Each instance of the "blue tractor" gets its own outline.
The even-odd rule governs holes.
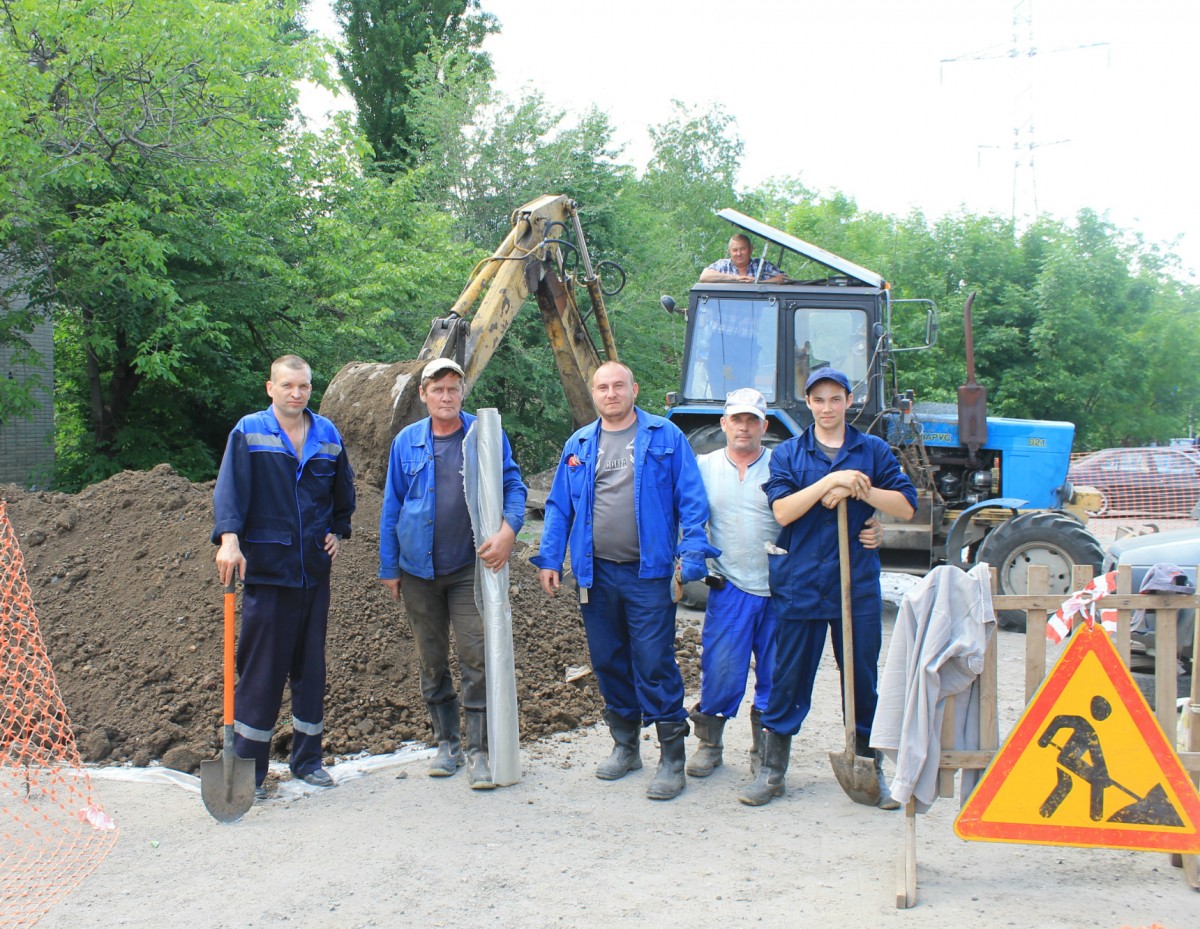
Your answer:
[[[896,361],[902,353],[931,349],[937,338],[937,307],[929,300],[895,300],[882,276],[729,208],[718,213],[743,233],[766,241],[762,254],[775,262],[785,275],[784,283],[699,283],[691,289],[686,314],[686,337],[680,391],[669,396],[667,416],[686,433],[698,454],[724,446],[719,420],[726,393],[750,385],[763,393],[769,403],[768,445],[798,434],[812,421],[802,396],[809,372],[827,364],[844,371],[853,385],[851,423],[888,441],[920,493],[915,517],[905,524],[884,519],[883,569],[920,574],[943,562],[965,566],[982,560],[997,568],[1000,593],[1025,593],[1029,565],[1049,567],[1052,593],[1069,593],[1073,564],[1101,565],[1102,548],[1085,526],[1086,514],[1066,478],[1075,427],[1071,423],[987,417],[983,388],[974,383],[969,300],[966,307],[968,383],[959,390],[959,404],[915,404],[911,391],[900,390]],[[893,315],[915,311],[925,319],[923,343],[903,347],[893,343]],[[676,313],[675,300],[663,297],[664,308]],[[1019,614],[1000,618],[1015,623]]]

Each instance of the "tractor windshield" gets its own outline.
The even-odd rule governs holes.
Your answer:
[[[730,391],[745,387],[753,387],[761,391],[768,402],[775,401],[778,314],[776,301],[726,298],[707,296],[698,302],[692,325],[691,350],[683,394],[688,398],[723,400]]]
[[[795,311],[795,387],[797,399],[802,398],[807,377],[812,370],[827,365],[840,370],[846,374],[852,386],[853,403],[860,404],[867,401],[868,362],[867,315],[862,310],[801,308]]]

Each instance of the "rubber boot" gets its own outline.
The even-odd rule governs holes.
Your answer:
[[[856,732],[855,741],[855,749],[856,755],[872,759],[880,792],[880,799],[876,806],[883,810],[897,810],[900,806],[899,802],[892,798],[883,771],[883,752],[870,747],[868,738]]]
[[[699,748],[688,761],[686,768],[687,775],[695,777],[706,777],[723,764],[723,732],[726,722],[726,717],[716,716],[700,713],[698,705],[690,711],[690,718],[694,726],[694,731],[700,742]]]
[[[487,717],[486,710],[476,710],[468,708],[466,712],[466,763],[469,785],[471,789],[481,790],[494,788],[487,751]]]
[[[660,760],[654,777],[647,789],[646,796],[653,800],[670,800],[682,792],[686,784],[685,769],[685,739],[689,730],[687,721],[665,722],[659,721],[656,725],[660,746]]]
[[[763,761],[754,782],[747,786],[738,798],[744,805],[761,806],[784,794],[786,783],[785,778],[790,758],[792,737],[778,734],[764,728],[762,732],[763,746]]]
[[[752,746],[750,752],[750,768],[752,777],[757,777],[762,762],[763,742],[763,728],[761,711],[756,707],[751,707],[750,719],[752,732]]]
[[[874,764],[880,790],[880,799],[877,805],[879,809],[890,811],[899,809],[901,805],[890,793],[887,781],[883,772],[883,762],[884,758],[882,750],[874,750]]]
[[[615,744],[612,752],[608,758],[598,766],[595,773],[598,778],[606,780],[616,780],[635,770],[642,769],[639,744],[640,736],[640,721],[626,720],[607,710],[604,716]]]
[[[437,743],[437,753],[431,761],[427,774],[432,777],[451,777],[465,761],[461,746],[460,706],[457,698],[453,698],[444,704],[427,704],[433,722],[434,736]]]

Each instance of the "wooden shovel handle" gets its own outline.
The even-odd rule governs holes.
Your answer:
[[[842,498],[837,507],[842,616],[842,669],[844,706],[847,746],[847,752],[853,752],[856,727],[856,709],[854,689],[854,656],[850,558],[847,502]]]
[[[223,721],[225,726],[232,726],[234,721],[234,652],[236,617],[236,568],[234,576],[224,590],[224,633],[223,656]]]

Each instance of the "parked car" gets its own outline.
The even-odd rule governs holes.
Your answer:
[[[1093,515],[1099,516],[1152,517],[1188,517],[1200,501],[1200,455],[1189,449],[1170,447],[1147,447],[1143,448],[1113,448],[1101,450],[1076,459],[1069,468],[1068,480],[1077,486],[1096,487],[1102,494],[1102,505]]]
[[[1156,564],[1173,564],[1183,572],[1183,579],[1195,590],[1200,554],[1200,526],[1122,538],[1112,543],[1105,556],[1101,571],[1113,571],[1120,565],[1131,565],[1132,591],[1139,591],[1148,571]],[[1152,611],[1147,611],[1145,627],[1131,635],[1131,668],[1135,678],[1150,702],[1154,703],[1153,680],[1154,663],[1156,658],[1155,637],[1157,618]],[[1177,654],[1180,694],[1186,695],[1192,671],[1195,624],[1195,610],[1178,610],[1177,627]]]

